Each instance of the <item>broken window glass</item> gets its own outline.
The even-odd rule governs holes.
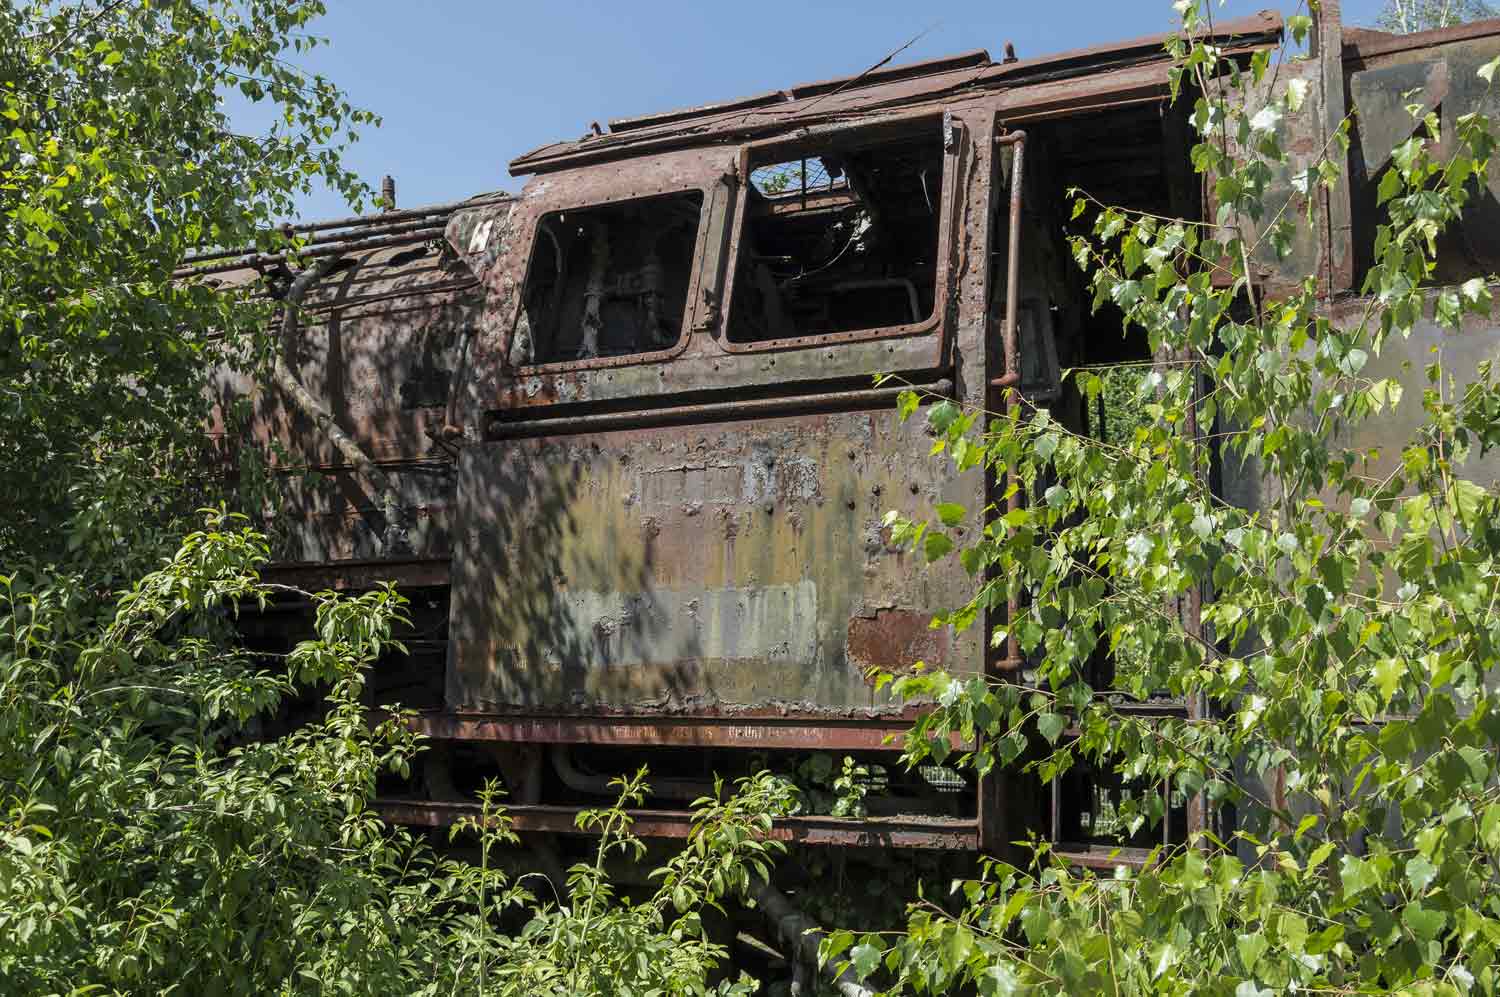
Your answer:
[[[702,193],[693,191],[661,197],[555,212],[544,216],[538,224],[511,360],[518,365],[616,357],[658,351],[678,343],[683,332],[691,270],[702,205]]]
[[[810,157],[786,162],[769,164],[752,169],[749,181],[761,195],[770,198],[782,198],[847,186],[846,177],[832,177],[827,167],[819,157]]]
[[[744,343],[906,326],[924,321],[934,313],[943,164],[941,131],[935,123],[930,131],[879,142],[829,139],[791,155],[773,152],[752,161],[730,313],[729,340]]]

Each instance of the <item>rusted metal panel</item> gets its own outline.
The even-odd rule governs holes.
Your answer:
[[[861,820],[813,816],[794,816],[775,820],[769,838],[806,845],[829,845],[849,847],[937,849],[951,851],[974,851],[977,847],[977,834],[973,821],[920,817],[869,818]],[[375,808],[387,822],[408,826],[438,828],[449,827],[462,818],[483,818],[482,809],[476,804],[379,799]],[[517,805],[504,808],[514,830],[521,833],[588,834],[575,824],[579,808],[541,805]],[[678,839],[686,837],[692,828],[691,811],[631,810],[632,833],[646,839]]]
[[[963,53],[909,63],[885,66],[855,75],[793,85],[788,91],[790,98],[798,100],[863,87],[875,86],[902,80],[955,70],[971,69],[992,64],[988,50],[979,49]]]
[[[942,667],[951,652],[950,634],[946,628],[932,628],[931,613],[900,609],[877,609],[870,615],[851,619],[847,630],[846,661],[868,679],[872,670],[905,670],[918,661],[932,667]]]
[[[454,708],[549,706],[650,707],[664,713],[691,713],[700,706],[779,706],[811,713],[885,706],[845,655],[850,621],[889,607],[929,613],[960,601],[967,577],[956,567],[924,571],[887,540],[880,519],[890,507],[915,512],[936,498],[980,505],[979,476],[952,478],[942,457],[926,457],[931,443],[918,419],[898,426],[890,409],[677,428],[671,427],[469,445],[460,459],[459,506],[463,515],[454,571],[454,650],[448,696]],[[955,663],[979,659],[973,634],[952,639]]]
[[[479,225],[467,233],[463,254],[447,249],[443,237],[452,205],[371,218],[352,228],[346,219],[330,234],[311,233],[314,254],[335,255],[347,261],[307,295],[304,324],[293,342],[280,344],[299,378],[397,485],[410,527],[408,534],[415,554],[437,557],[448,553],[453,485],[450,455],[434,442],[442,433],[465,332],[475,324],[483,297],[478,278],[495,254]],[[380,529],[369,484],[347,469],[329,440],[272,385],[258,383],[248,372],[222,370],[214,382],[221,413],[248,407],[248,440],[269,456],[283,496],[273,530],[277,558],[288,561],[340,561],[381,555]],[[246,284],[265,271],[273,286],[285,262],[275,253],[234,260],[237,269],[202,278],[227,286]],[[494,230],[510,211],[507,199],[460,202],[458,213]]]
[[[1258,107],[1285,96],[1289,86],[1306,85],[1305,101],[1310,113],[1287,115],[1278,123],[1278,138],[1287,155],[1285,162],[1270,164],[1271,178],[1266,185],[1262,226],[1281,218],[1296,220],[1306,209],[1306,194],[1298,188],[1305,185],[1297,178],[1315,164],[1330,144],[1324,116],[1310,112],[1325,103],[1320,61],[1287,61],[1259,87],[1249,86],[1245,99],[1249,106]],[[1239,223],[1247,230],[1245,238],[1253,250],[1249,265],[1260,292],[1271,298],[1282,297],[1300,285],[1309,273],[1326,276],[1328,230],[1323,226],[1295,225],[1286,256],[1281,256],[1250,219],[1242,218]],[[1212,196],[1215,177],[1209,176],[1206,186],[1210,196],[1202,214],[1206,220],[1216,218],[1218,205]],[[1217,282],[1228,282],[1228,269],[1221,268],[1212,275]],[[1318,184],[1313,184],[1314,196],[1320,196]]]
[[[1500,54],[1500,19],[1479,23],[1385,40],[1361,32],[1344,51],[1355,121],[1355,150],[1351,154],[1351,189],[1356,218],[1352,247],[1365,253],[1374,240],[1374,226],[1385,218],[1375,196],[1381,176],[1388,167],[1392,148],[1426,127],[1408,108],[1415,104],[1422,115],[1437,112],[1443,143],[1453,139],[1458,117],[1478,110],[1494,116],[1500,105],[1477,70]],[[1487,179],[1488,195],[1470,198],[1461,223],[1440,241],[1433,281],[1453,284],[1500,269],[1500,164],[1491,163]],[[1367,267],[1370,259],[1356,259],[1356,267]]]

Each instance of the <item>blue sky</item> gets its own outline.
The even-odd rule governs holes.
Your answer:
[[[303,57],[301,66],[330,76],[358,104],[383,116],[383,128],[368,130],[347,161],[374,187],[386,172],[396,176],[400,207],[455,200],[481,191],[521,187],[506,169],[512,157],[546,142],[580,136],[591,122],[702,103],[858,72],[925,29],[932,29],[897,60],[906,62],[984,47],[997,59],[1009,39],[1023,58],[1167,30],[1173,25],[1169,0],[940,0],[736,3],[579,0],[501,4],[473,0],[328,0],[329,14],[316,28],[330,43]],[[347,214],[340,199],[323,192],[303,204],[304,219]],[[1372,24],[1383,0],[1344,0],[1346,24]],[[1244,16],[1269,5],[1265,0],[1224,0],[1216,17]]]

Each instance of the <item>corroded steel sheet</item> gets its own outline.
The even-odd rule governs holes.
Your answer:
[[[983,499],[979,475],[952,477],[946,457],[934,456],[921,419],[902,424],[885,408],[700,426],[668,427],[468,445],[460,459],[458,504],[463,513],[454,565],[454,644],[448,698],[454,708],[648,706],[667,714],[707,707],[779,706],[799,714],[867,709],[885,704],[862,673],[868,658],[869,622],[892,610],[924,616],[962,601],[969,580],[955,565],[924,571],[911,554],[893,546],[881,518],[891,507],[915,513],[933,501],[956,501],[975,508]],[[973,634],[941,636],[955,664],[979,665],[979,649]],[[851,629],[862,659],[848,654]]]

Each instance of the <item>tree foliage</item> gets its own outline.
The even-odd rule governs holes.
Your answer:
[[[399,712],[373,723],[361,698],[367,672],[382,655],[399,651],[405,600],[390,587],[352,598],[263,584],[266,539],[221,506],[193,531],[194,498],[224,498],[202,438],[212,409],[214,370],[266,371],[270,305],[249,295],[171,276],[192,250],[250,245],[296,249],[296,240],[272,226],[317,181],[360,201],[366,190],[338,158],[359,127],[375,123],[327,80],[302,73],[289,60],[320,41],[305,32],[324,7],[318,0],[39,0],[0,7],[0,480],[8,499],[0,530],[0,992],[7,994],[731,994],[754,988],[725,969],[725,948],[705,931],[702,914],[764,878],[779,847],[764,834],[772,815],[788,806],[784,784],[762,776],[700,802],[686,847],[656,871],[658,885],[641,895],[618,888],[604,872],[607,857],[642,858],[625,806],[643,799],[644,772],[622,784],[618,803],[579,818],[601,832],[596,861],[571,868],[563,882],[513,874],[517,841],[492,793],[481,818],[458,826],[451,851],[384,824],[371,807],[379,779],[404,776],[422,746]],[[316,606],[316,634],[283,658],[249,651],[235,632],[236,618],[289,595]],[[267,134],[238,135],[224,111],[225,95],[269,108]],[[286,704],[323,700],[311,724],[278,734]]]
[[[1497,16],[1497,10],[1484,0],[1388,0],[1377,20],[1378,25],[1385,30],[1401,33],[1408,33],[1445,28],[1468,22]]]
[[[1029,497],[1018,511],[941,509],[934,522],[892,521],[899,535],[934,557],[960,557],[977,581],[974,600],[939,619],[963,629],[1014,595],[1025,608],[1009,625],[1036,666],[1032,684],[936,672],[893,679],[901,694],[935,696],[941,706],[911,732],[908,757],[944,756],[950,730],[984,740],[960,761],[981,771],[1016,762],[1045,780],[1082,762],[1204,802],[1227,819],[1178,851],[1158,850],[1142,871],[1099,876],[1065,866],[1035,842],[1031,861],[993,862],[980,880],[955,884],[967,902],[960,917],[920,903],[899,940],[835,934],[823,951],[902,993],[1148,993],[1496,993],[1500,922],[1500,700],[1491,679],[1500,660],[1500,500],[1473,462],[1500,442],[1500,386],[1487,362],[1457,378],[1437,360],[1426,368],[1417,429],[1374,448],[1352,444],[1349,431],[1403,404],[1403,383],[1367,374],[1373,357],[1426,318],[1458,336],[1467,315],[1490,320],[1492,292],[1482,277],[1451,288],[1429,288],[1437,240],[1484,181],[1494,147],[1494,124],[1481,110],[1460,116],[1445,135],[1435,114],[1420,117],[1378,184],[1387,219],[1378,229],[1360,315],[1335,321],[1312,274],[1284,296],[1269,299],[1252,279],[1248,261],[1266,249],[1286,251],[1293,224],[1320,224],[1320,190],[1339,183],[1348,123],[1294,182],[1306,205],[1266,206],[1269,183],[1286,169],[1285,120],[1313,111],[1295,74],[1263,100],[1276,63],[1262,55],[1241,67],[1198,39],[1207,11],[1186,1],[1174,83],[1194,100],[1195,166],[1211,180],[1218,216],[1203,225],[1106,208],[1072,247],[1099,304],[1111,303],[1148,336],[1157,363],[1134,374],[1142,420],[1124,442],[1069,433],[1045,408],[1022,406],[1015,418],[940,404],[927,410],[938,444],[961,467],[986,467]],[[1209,488],[1211,450],[1262,484],[1259,508],[1229,505]],[[1209,706],[1202,718],[1146,717],[1128,707],[1161,695]],[[1141,793],[1119,815],[1132,828],[1162,820],[1162,793]],[[1118,668],[1109,688],[1090,684],[1089,659],[1107,647]],[[1190,593],[1202,593],[1202,633],[1175,609]],[[1083,370],[1078,387],[1092,399],[1104,384]],[[973,514],[983,529],[950,533]],[[1309,19],[1292,17],[1291,34],[1305,35]]]
[[[339,152],[373,116],[352,106],[329,80],[302,73],[288,60],[319,42],[306,28],[324,9],[317,0],[82,0],[76,4],[33,0],[0,7],[0,438],[0,470],[13,510],[0,525],[0,559],[88,557],[143,550],[142,536],[153,532],[167,552],[182,529],[167,513],[193,511],[176,496],[204,492],[206,460],[202,438],[209,414],[208,378],[217,365],[252,363],[266,326],[266,309],[245,296],[172,279],[173,269],[194,249],[283,240],[270,223],[292,213],[295,197],[318,180],[358,201],[365,187],[340,164]],[[270,126],[264,135],[237,134],[224,109],[227,95],[266,106]]]
[[[645,772],[622,781],[616,805],[580,814],[579,827],[600,833],[595,859],[569,869],[564,883],[508,871],[498,860],[518,842],[492,790],[480,817],[453,828],[458,847],[478,846],[478,862],[440,854],[422,840],[385,825],[371,807],[379,776],[404,773],[422,745],[399,712],[370,727],[360,695],[368,668],[394,641],[405,601],[390,588],[352,597],[302,592],[317,604],[316,634],[280,662],[238,647],[232,617],[262,607],[281,590],[258,581],[266,541],[236,517],[213,514],[164,566],[140,579],[104,612],[72,579],[0,576],[0,992],[10,994],[398,994],[402,995],[747,994],[756,982],[725,973],[725,948],[705,932],[702,915],[765,880],[781,846],[765,834],[789,801],[783,783],[763,775],[698,803],[686,846],[652,874],[657,883],[643,898],[621,891],[605,872],[609,857],[640,861],[645,853],[623,808],[644,801]],[[279,704],[319,688],[326,703],[321,719],[279,737],[257,728]]]

